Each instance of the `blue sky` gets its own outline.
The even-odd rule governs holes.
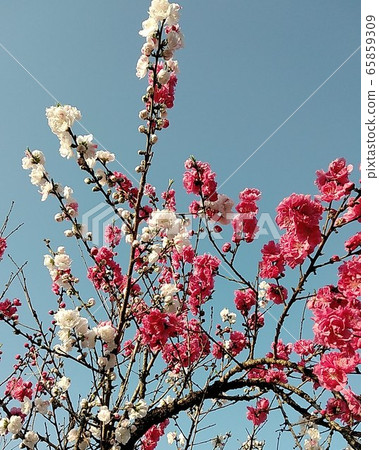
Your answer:
[[[314,172],[342,155],[358,170],[360,153],[360,2],[353,0],[318,1],[298,0],[270,0],[263,2],[252,0],[183,0],[181,26],[186,38],[186,47],[177,53],[180,69],[175,106],[169,113],[170,127],[160,134],[150,181],[160,191],[166,188],[169,177],[174,179],[180,209],[185,209],[188,201],[180,186],[184,160],[192,154],[201,160],[210,162],[224,193],[236,199],[239,191],[248,186],[262,190],[261,211],[273,214],[279,201],[293,192],[315,193]],[[146,81],[135,78],[135,67],[143,40],[138,34],[141,22],[147,17],[148,1],[90,0],[60,2],[55,0],[4,0],[0,7],[0,99],[0,152],[2,163],[0,217],[4,216],[12,200],[16,202],[11,222],[14,227],[23,221],[24,227],[9,241],[10,251],[18,262],[29,261],[28,278],[31,290],[41,303],[49,301],[49,289],[41,286],[49,282],[49,277],[42,265],[42,256],[45,252],[43,237],[51,238],[54,246],[65,244],[61,226],[56,227],[53,218],[58,209],[52,200],[42,203],[35,187],[30,184],[27,172],[21,169],[21,158],[26,147],[41,149],[46,154],[48,171],[55,179],[74,188],[76,198],[83,202],[82,213],[96,206],[100,200],[89,193],[73,161],[65,161],[59,156],[57,138],[49,131],[44,114],[45,108],[58,102],[77,106],[83,114],[82,124],[97,138],[99,146],[116,153],[119,163],[113,168],[121,171],[123,165],[132,173],[139,160],[136,152],[145,142],[137,130]],[[77,134],[86,134],[80,127],[76,127]]]

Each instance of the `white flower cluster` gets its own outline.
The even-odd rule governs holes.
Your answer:
[[[229,311],[229,309],[225,308],[219,313],[223,322],[229,322],[231,325],[235,323],[236,321],[236,314]]]
[[[8,433],[12,433],[13,438],[21,431],[22,427],[22,420],[21,416],[17,415],[13,415],[9,418],[4,418],[0,419],[0,436],[3,436]],[[39,439],[37,433],[31,430],[30,430],[25,433],[22,443],[26,448],[32,449],[34,448]]]
[[[21,430],[22,426],[22,419],[20,416],[16,415],[12,415],[8,420],[8,418],[4,418],[0,419],[0,436],[2,436],[8,433],[9,432],[13,434],[16,434]]]
[[[48,400],[44,400],[41,398],[35,398],[34,401],[35,410],[39,413],[43,415],[47,414],[48,410],[50,404]],[[25,397],[22,403],[21,404],[21,412],[26,415],[27,415],[31,412],[32,408],[32,403],[30,399],[26,397]]]
[[[322,448],[319,443],[320,439],[320,434],[319,430],[315,427],[310,427],[312,428],[308,428],[307,433],[310,439],[305,439],[304,444],[304,450],[322,450]]]
[[[164,309],[167,313],[176,313],[178,310],[180,306],[179,300],[176,294],[179,290],[175,284],[165,283],[160,286],[160,294],[163,299],[164,303],[163,305]]]
[[[32,449],[34,448],[39,439],[39,438],[36,432],[32,431],[27,431],[22,442],[27,448]]]
[[[58,286],[63,287],[67,289],[70,287],[69,281],[72,281],[72,276],[70,272],[70,268],[72,262],[68,254],[66,254],[64,246],[60,246],[57,250],[56,254],[53,256],[49,254],[44,255],[44,265],[49,271],[51,278]]]
[[[59,105],[57,106],[52,106],[46,109],[46,116],[48,120],[48,125],[50,126],[51,130],[60,140],[60,148],[59,150],[62,157],[70,158],[74,156],[72,145],[72,139],[68,129],[71,128],[75,121],[81,120],[81,113],[77,108],[69,105]]]
[[[148,407],[147,403],[142,399],[140,399],[137,403],[133,404],[134,403],[129,402],[125,404],[125,409],[127,410],[129,419],[134,420],[145,417],[147,415]]]
[[[182,48],[184,45],[184,38],[178,26],[180,6],[175,3],[171,3],[167,0],[152,0],[148,13],[150,17],[142,23],[142,30],[138,33],[147,39],[141,50],[142,54],[137,63],[136,73],[137,77],[142,78],[146,75],[150,62],[149,58],[152,53],[157,50],[158,41],[156,38],[160,25],[164,24],[166,28],[166,36],[162,53],[163,58],[166,62],[166,66],[159,71],[158,76],[158,80],[160,84],[166,84],[169,80],[171,71],[178,72],[178,67],[177,62],[172,59],[174,54],[175,50]]]
[[[66,353],[70,352],[76,339],[72,335],[72,333],[76,333],[80,340],[82,348],[95,348],[95,340],[97,335],[95,329],[89,329],[87,318],[80,317],[78,308],[73,310],[61,308],[54,315],[55,323],[61,328],[58,332],[58,336],[61,342],[62,343],[54,348],[57,350]]]
[[[143,242],[147,242],[153,237],[163,231],[165,236],[163,240],[163,248],[170,244],[170,240],[175,245],[176,249],[180,252],[184,246],[190,245],[189,236],[185,221],[181,218],[177,216],[175,212],[165,209],[161,210],[157,209],[151,213],[148,223],[148,227],[145,227],[142,231],[141,239]]]
[[[258,303],[261,308],[265,308],[266,307],[268,302],[266,298],[266,295],[267,291],[270,287],[270,285],[265,281],[261,281],[258,287]]]
[[[45,168],[46,161],[43,152],[39,150],[29,151],[31,150],[26,150],[25,155],[26,155],[22,160],[22,165],[23,169],[27,170],[31,170],[29,175],[32,184],[38,186],[42,195],[41,201],[45,201],[53,188],[52,183],[48,179],[48,174]]]
[[[178,436],[177,432],[173,431],[174,432],[168,432],[167,435],[167,440],[169,445],[173,445],[171,444],[176,443],[180,446],[179,448],[185,445],[186,441],[186,440],[183,434],[181,432]]]

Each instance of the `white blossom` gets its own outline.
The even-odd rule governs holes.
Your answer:
[[[70,134],[68,132],[64,132],[58,135],[60,142],[60,146],[59,151],[61,156],[65,158],[69,159],[73,157],[75,153],[72,147],[72,142]]]
[[[101,150],[96,152],[96,158],[104,163],[111,162],[115,160],[115,156],[114,154],[109,152],[110,151],[103,150]]]
[[[0,421],[0,436],[2,436],[6,434],[8,430],[7,429],[9,422],[7,418],[1,418]]]
[[[31,449],[33,449],[36,443],[37,443],[39,439],[37,433],[36,433],[33,431],[27,431],[25,434],[23,441],[23,444],[27,447]]]
[[[8,426],[7,428],[10,433],[15,434],[16,434],[21,430],[22,426],[22,420],[20,416],[16,415],[12,415],[9,420]]]
[[[33,150],[32,152],[28,151],[25,152],[26,157],[22,158],[22,168],[26,170],[28,169],[32,169],[33,167],[34,166],[38,164],[44,166],[46,161],[43,152],[39,150]]]
[[[68,390],[71,383],[70,379],[68,377],[64,376],[55,384],[64,392],[65,392]]]
[[[114,342],[114,340],[116,336],[117,331],[111,323],[105,322],[96,327],[95,329],[97,336],[101,338],[104,342],[108,344]]]
[[[70,268],[72,262],[69,256],[69,255],[61,253],[62,254],[59,254],[55,255],[54,260],[54,264],[58,270],[66,271],[67,270]]]
[[[138,60],[137,62],[136,71],[136,76],[141,79],[145,77],[146,76],[149,63],[149,58],[145,55],[141,55]]]
[[[37,164],[33,166],[29,176],[32,184],[38,186],[42,186],[46,181],[45,177],[46,173],[44,166],[40,164]]]
[[[130,427],[129,429],[130,422],[126,420],[122,420],[118,426],[115,431],[115,437],[116,441],[122,444],[125,444],[129,441],[130,437]]]
[[[107,406],[101,406],[99,411],[97,415],[98,419],[102,422],[106,424],[110,422],[111,420],[111,413],[108,408]]]
[[[74,122],[81,119],[81,114],[79,110],[75,107],[68,105],[60,106],[52,106],[46,109],[46,116],[48,120],[48,123],[51,129],[54,134],[59,135],[64,132],[70,127],[72,127]]]
[[[52,192],[53,188],[53,186],[51,182],[45,181],[41,186],[40,184],[40,189],[39,193],[41,194],[41,201],[45,201],[50,193]]]
[[[177,433],[174,431],[175,432],[171,432],[167,433],[167,436],[168,444],[170,444],[170,445],[174,443],[176,439]]]
[[[147,413],[148,408],[147,404],[144,400],[140,399],[136,404],[128,403],[125,406],[126,410],[127,408],[128,414],[130,419],[137,419],[145,417]]]
[[[57,313],[54,314],[54,317],[57,324],[60,328],[67,329],[72,329],[79,323],[80,317],[78,309],[71,310],[67,309],[59,309]]]
[[[142,22],[142,28],[139,32],[140,35],[147,38],[151,37],[156,33],[158,28],[158,24],[155,18],[149,17],[148,19]]]
[[[223,322],[227,322],[227,320],[230,324],[234,324],[236,321],[236,314],[229,311],[229,309],[225,308],[219,313]]]
[[[44,400],[40,398],[36,398],[38,399],[35,399],[35,404],[36,408],[39,413],[44,415],[47,414],[49,405],[50,404],[48,400]]]
[[[76,428],[74,428],[70,430],[67,435],[67,440],[70,442],[76,442],[78,440],[79,434],[79,430]]]

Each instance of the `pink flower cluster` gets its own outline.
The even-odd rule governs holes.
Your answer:
[[[175,90],[177,83],[177,77],[175,71],[170,71],[168,78],[165,84],[155,84],[153,100],[154,103],[163,105],[169,109],[174,106]],[[149,77],[149,85],[152,86],[154,85],[154,72],[150,70]],[[164,69],[164,65],[160,62],[157,66],[157,74],[160,70]],[[146,104],[146,109],[149,110],[150,108],[150,100]],[[165,125],[168,126],[168,123]]]
[[[4,318],[16,320],[18,319],[17,311],[17,307],[22,305],[19,299],[15,298],[12,302],[8,299],[3,300],[5,301],[0,302],[0,321]]]
[[[191,311],[194,315],[198,314],[200,306],[206,302],[210,297],[213,291],[214,285],[214,279],[221,261],[219,259],[209,254],[205,254],[196,256],[193,261],[193,270],[189,279],[188,290],[189,296],[188,301]]]
[[[343,158],[338,158],[330,163],[328,171],[320,170],[316,172],[317,178],[315,182],[321,193],[320,198],[322,201],[329,202],[340,199],[344,196],[350,193],[355,184],[349,181],[349,174],[353,169],[353,165],[346,165],[346,160]]]
[[[260,398],[257,402],[255,407],[247,407],[247,411],[248,410],[246,415],[247,419],[252,421],[255,426],[257,426],[261,424],[267,420],[267,418],[269,410],[269,400],[265,398]]]
[[[209,339],[202,329],[200,323],[195,319],[190,319],[188,323],[179,330],[179,334],[183,339],[176,343],[168,343],[163,347],[162,356],[167,364],[169,369],[175,373],[179,373],[183,367],[189,367],[210,353],[210,346]]]
[[[211,201],[216,201],[218,197],[217,190],[217,182],[215,181],[216,175],[211,169],[209,164],[204,162],[194,160],[191,158],[185,161],[185,166],[186,170],[183,176],[183,184],[187,193],[191,193],[197,195],[202,195],[204,199],[207,199]],[[195,205],[191,205],[191,212],[195,212]],[[201,206],[196,202],[198,209]]]
[[[178,336],[179,332],[183,329],[183,323],[180,317],[173,313],[166,313],[154,308],[149,311],[149,313],[144,315],[141,322],[140,332],[142,336],[142,342],[144,345],[148,345],[153,352],[161,350],[166,344],[169,339]]]
[[[247,344],[247,340],[245,336],[242,332],[238,331],[230,331],[230,339],[223,342],[219,341],[214,344],[213,348],[212,353],[215,358],[220,359],[227,355],[234,357],[238,355],[245,348]]]
[[[2,258],[7,247],[7,245],[6,240],[2,237],[0,237],[0,259]]]
[[[323,209],[322,205],[317,201],[311,200],[310,195],[296,194],[292,194],[281,202],[277,208],[277,213],[276,221],[281,229],[286,229],[286,233],[280,237],[280,246],[281,252],[286,263],[292,268],[303,263],[306,257],[312,253],[315,248],[321,241],[321,234],[319,224],[322,217]]]
[[[236,206],[237,213],[232,220],[233,231],[232,242],[239,242],[244,239],[248,243],[252,242],[258,230],[256,217],[258,210],[256,203],[256,201],[260,199],[261,193],[258,189],[252,188],[247,188],[239,194],[239,202]]]
[[[350,355],[354,354],[360,347],[361,328],[360,321],[360,302],[352,292],[359,295],[357,287],[353,284],[353,291],[351,287],[351,277],[356,278],[356,273],[351,274],[348,270],[344,270],[346,266],[352,267],[351,260],[343,264],[340,268],[340,276],[338,288],[330,285],[319,289],[316,296],[308,304],[314,315],[313,319],[315,323],[313,329],[315,337],[314,342],[331,349],[338,349],[345,354]],[[360,266],[353,260],[354,269],[360,271]],[[340,286],[346,287],[346,290],[341,290]]]
[[[313,312],[313,319],[315,323],[313,327],[314,335],[314,343],[322,345],[326,349],[333,349],[334,351],[322,354],[320,362],[314,366],[313,373],[317,376],[319,384],[324,388],[331,391],[335,391],[345,394],[344,398],[336,397],[328,401],[324,414],[328,415],[332,420],[338,418],[347,423],[358,420],[360,416],[360,406],[358,397],[346,388],[349,374],[354,372],[360,363],[360,358],[359,354],[361,333],[360,310],[361,305],[359,300],[360,290],[360,257],[353,256],[350,260],[345,261],[339,268],[338,272],[339,276],[338,287],[330,285],[320,288],[316,296],[308,302],[308,306]]]
[[[174,189],[170,189],[168,190],[163,192],[161,195],[162,198],[165,202],[163,206],[166,209],[170,211],[176,211],[176,206],[175,191]]]
[[[12,377],[6,384],[5,395],[10,395],[14,399],[23,402],[25,397],[31,399],[33,391],[32,388],[32,384],[30,381],[26,382],[21,378]]]
[[[276,304],[282,304],[286,300],[288,296],[288,292],[286,288],[283,286],[270,283],[268,288],[266,292],[266,299],[272,301]]]
[[[348,356],[340,352],[331,352],[329,353],[324,353],[321,357],[320,363],[315,366],[313,370],[314,373],[318,378],[320,385],[326,389],[332,391],[341,391],[345,388],[348,381],[348,374],[353,372],[360,362],[360,358],[358,354],[354,354],[353,356]]]
[[[250,310],[256,303],[257,299],[257,295],[255,291],[251,289],[247,289],[243,290],[238,290],[234,291],[234,301],[236,308],[240,311],[242,315],[247,316]]]
[[[115,247],[120,244],[122,232],[121,234],[121,229],[114,225],[107,225],[105,229],[104,236],[105,242],[109,244],[111,247]]]
[[[343,389],[339,392],[343,397],[332,398],[327,401],[326,409],[321,412],[328,416],[330,420],[334,420],[339,419],[343,422],[351,426],[355,422],[361,422],[361,405],[360,396],[356,395],[350,388],[348,389]]]
[[[120,265],[114,261],[115,252],[106,247],[94,248],[90,251],[96,262],[95,266],[89,268],[87,272],[87,276],[92,282],[95,288],[108,292],[113,288],[121,288],[124,281],[124,278],[122,274]]]
[[[146,432],[141,441],[142,445],[141,449],[144,450],[154,450],[158,444],[160,438],[164,435],[164,431],[166,427],[167,427],[169,423],[169,419],[166,419],[166,420],[158,425],[154,425]]]
[[[260,277],[265,278],[277,278],[284,272],[285,268],[285,263],[284,258],[281,252],[280,244],[270,240],[267,244],[265,244],[261,250],[263,257],[261,262],[259,263]]]

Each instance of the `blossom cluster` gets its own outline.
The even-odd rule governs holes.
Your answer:
[[[148,87],[143,99],[146,108],[139,112],[140,120],[147,120],[147,126],[140,126],[140,132],[152,134],[150,143],[154,144],[157,139],[154,131],[169,127],[169,122],[167,118],[167,109],[173,108],[178,74],[179,70],[178,63],[174,58],[175,51],[184,46],[184,38],[179,25],[179,16],[180,6],[167,0],[153,0],[148,11],[149,17],[142,24],[140,35],[146,38],[141,50],[141,55],[137,63],[136,74],[139,79],[144,78],[148,73]]]

